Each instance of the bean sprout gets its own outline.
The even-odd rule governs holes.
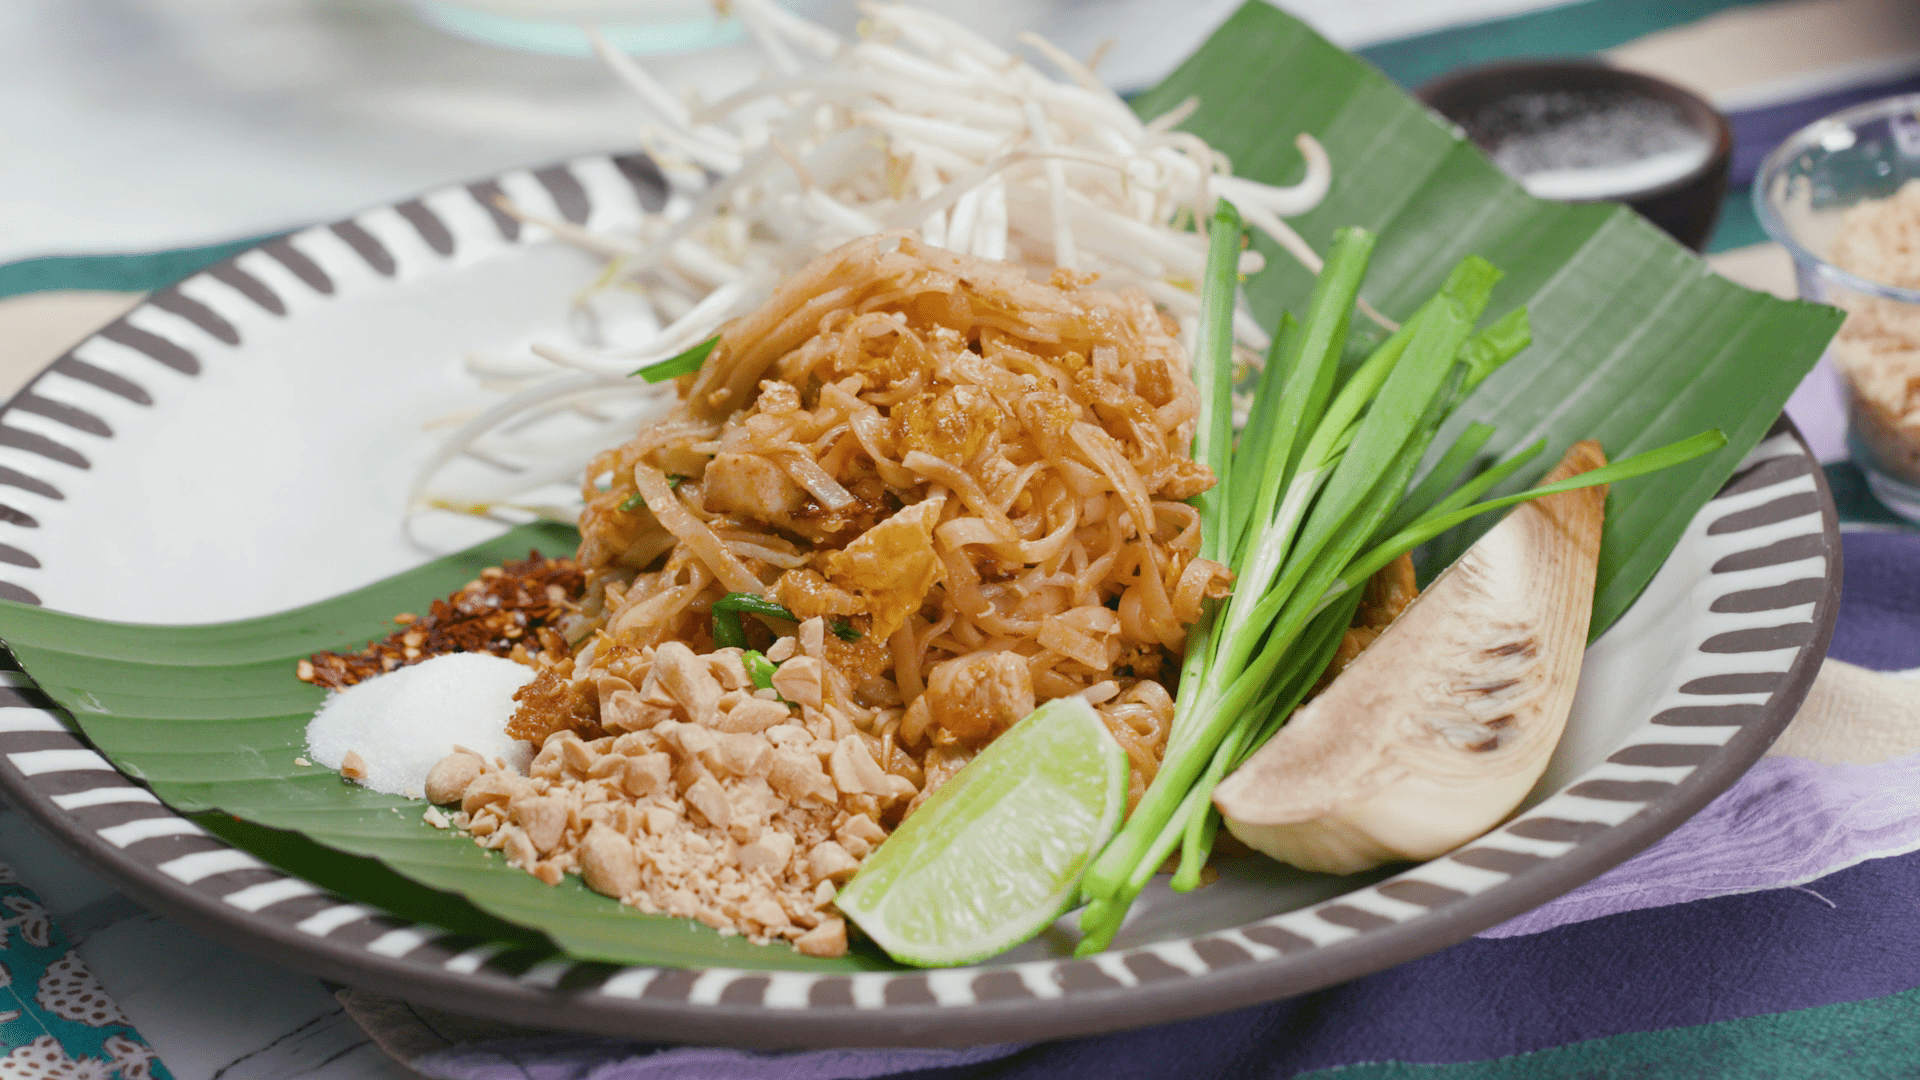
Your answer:
[[[1234,176],[1226,159],[1193,134],[1174,130],[1199,104],[1192,100],[1144,122],[1083,63],[1031,34],[1019,39],[1062,76],[1058,79],[933,11],[889,4],[868,5],[861,40],[847,41],[767,0],[733,0],[732,9],[766,58],[768,76],[709,105],[683,100],[635,61],[592,34],[599,57],[637,98],[641,144],[666,174],[676,197],[634,231],[614,236],[540,218],[508,203],[502,207],[555,237],[610,260],[606,275],[576,300],[569,337],[549,334],[510,358],[497,351],[469,358],[469,370],[509,395],[465,420],[417,474],[410,491],[410,513],[435,508],[524,520],[530,514],[575,517],[579,496],[566,488],[597,450],[622,442],[662,416],[673,401],[672,384],[650,386],[625,373],[690,347],[765,300],[775,285],[816,256],[858,236],[896,227],[915,228],[928,243],[960,253],[1014,261],[1042,280],[1058,268],[1098,276],[1102,288],[1141,287],[1183,328],[1196,321],[1207,239],[1190,228],[1223,196],[1302,264],[1317,270],[1320,257],[1283,221],[1320,203],[1332,175],[1325,151],[1306,133],[1294,138],[1307,167],[1299,183],[1282,188]],[[1234,323],[1237,346],[1251,359],[1269,344],[1242,301]],[[1247,250],[1239,270],[1257,272],[1262,256]]]

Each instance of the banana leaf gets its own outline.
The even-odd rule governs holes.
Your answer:
[[[1437,288],[1448,268],[1466,253],[1482,254],[1507,271],[1489,314],[1527,305],[1537,342],[1483,385],[1451,421],[1455,429],[1478,419],[1500,428],[1489,454],[1546,437],[1549,463],[1573,440],[1597,436],[1616,458],[1718,426],[1731,441],[1719,454],[1613,489],[1594,618],[1596,635],[1632,603],[1692,517],[1760,438],[1840,322],[1838,312],[1742,290],[1714,276],[1697,260],[1622,206],[1550,204],[1528,197],[1450,129],[1371,68],[1259,0],[1245,6],[1163,85],[1137,99],[1142,115],[1156,115],[1195,95],[1201,106],[1185,125],[1231,157],[1237,173],[1286,184],[1303,170],[1291,136],[1309,131],[1329,150],[1337,178],[1329,199],[1294,225],[1318,247],[1342,224],[1364,224],[1381,235],[1363,292],[1379,309],[1401,317]],[[718,935],[692,921],[644,915],[589,892],[573,879],[550,889],[465,840],[422,822],[422,804],[349,785],[325,768],[300,765],[305,724],[322,693],[293,679],[294,661],[316,650],[355,648],[386,633],[390,615],[452,591],[482,568],[528,550],[570,551],[577,538],[570,531],[532,528],[310,608],[216,627],[118,626],[0,602],[0,634],[25,668],[113,762],[172,805],[284,869],[394,913],[536,950],[555,946],[576,958],[671,965],[849,970],[889,965],[874,952],[824,962]],[[1262,240],[1269,267],[1246,284],[1250,301],[1269,324],[1308,296],[1311,276]],[[1446,560],[1488,523],[1437,543]]]
[[[1292,137],[1302,131],[1319,139],[1331,159],[1335,183],[1323,204],[1289,222],[1315,248],[1324,251],[1337,227],[1363,225],[1380,236],[1361,294],[1390,317],[1403,318],[1435,290],[1461,256],[1479,254],[1506,272],[1487,310],[1489,320],[1519,305],[1529,308],[1535,343],[1480,386],[1433,442],[1435,458],[1467,424],[1481,420],[1498,428],[1483,452],[1497,456],[1545,437],[1548,452],[1493,493],[1506,495],[1530,485],[1577,440],[1597,437],[1612,460],[1719,427],[1730,444],[1706,459],[1616,486],[1609,497],[1591,632],[1595,638],[1624,613],[1664,561],[1686,526],[1765,433],[1840,324],[1840,311],[1743,289],[1712,273],[1699,259],[1622,204],[1557,204],[1530,197],[1451,126],[1370,67],[1262,0],[1250,0],[1162,84],[1133,102],[1141,116],[1162,115],[1193,96],[1200,105],[1183,126],[1229,157],[1236,174],[1279,184],[1296,182],[1305,169]],[[1245,284],[1248,300],[1266,326],[1306,302],[1314,277],[1275,245],[1259,237],[1268,267]],[[1441,538],[1427,553],[1427,567],[1443,567],[1495,522],[1488,515]]]
[[[894,966],[875,950],[832,960],[805,958],[786,946],[759,946],[686,919],[648,915],[592,892],[572,875],[553,888],[506,864],[501,856],[423,820],[424,802],[380,793],[344,781],[326,767],[305,763],[305,728],[326,692],[293,676],[298,660],[318,650],[356,649],[392,631],[391,615],[453,592],[484,568],[538,549],[554,555],[573,551],[579,539],[571,528],[528,525],[484,544],[348,594],[293,611],[225,624],[190,626],[132,625],[90,620],[0,600],[0,634],[23,668],[117,767],[150,786],[166,804],[282,869],[401,916],[542,953],[559,949],[577,958],[632,963],[842,971]]]

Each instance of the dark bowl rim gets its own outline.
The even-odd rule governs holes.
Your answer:
[[[1573,203],[1610,202],[1641,202],[1669,195],[1705,181],[1710,183],[1715,174],[1730,168],[1733,150],[1733,132],[1728,117],[1697,93],[1681,85],[1645,73],[1614,65],[1601,57],[1577,56],[1497,61],[1456,69],[1422,83],[1413,93],[1416,98],[1455,128],[1464,132],[1464,127],[1433,104],[1444,93],[1500,77],[1565,73],[1604,73],[1618,78],[1620,84],[1660,92],[1654,96],[1664,100],[1678,100],[1694,117],[1707,119],[1715,145],[1704,160],[1688,173],[1659,185],[1598,199],[1558,200]]]

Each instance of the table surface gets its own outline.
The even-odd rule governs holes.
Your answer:
[[[596,68],[578,61],[502,52],[438,35],[392,2],[212,0],[187,5],[151,0],[15,0],[0,9],[0,136],[15,149],[0,158],[0,264],[36,255],[149,250],[232,239],[333,216],[439,182],[625,142],[632,114]],[[0,862],[16,868],[178,1080],[411,1077],[367,1040],[321,982],[204,940],[144,909],[74,862],[17,814],[0,807]],[[1895,0],[1791,0],[1729,10],[1616,47],[1613,60],[1691,85],[1730,109],[1804,94],[1806,87],[1915,67],[1920,55],[1920,7]],[[1230,0],[1065,0],[1019,6],[1023,20],[1081,54],[1110,34],[1117,40],[1104,72],[1119,86],[1150,84],[1236,5]],[[136,292],[40,292],[0,299],[0,397],[7,396],[62,351],[139,300]],[[1339,42],[1352,45],[1545,6],[1536,0],[1284,0]],[[1777,246],[1758,245],[1714,256],[1714,269],[1743,284],[1791,296],[1791,267]],[[665,74],[725,83],[747,70],[744,53],[728,51],[656,63]],[[1837,397],[1820,375],[1789,406],[1806,427],[1838,432]],[[1844,454],[1831,435],[1815,446],[1825,459]]]

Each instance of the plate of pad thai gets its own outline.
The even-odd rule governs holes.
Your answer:
[[[768,72],[720,101],[684,99],[611,48],[600,59],[633,90],[642,146],[452,186],[274,240],[159,293],[51,367],[0,416],[10,536],[0,619],[19,699],[0,735],[6,796],[159,909],[291,965],[463,1011],[609,1034],[753,1044],[959,1044],[1084,1033],[1192,1016],[1304,991],[1439,949],[1583,884],[1679,825],[1754,762],[1804,698],[1838,610],[1838,529],[1820,470],[1778,409],[1837,325],[1831,313],[1725,284],[1625,209],[1534,201],[1382,79],[1280,12],[1250,4],[1162,86],[1123,101],[1087,65],[1034,38],[1003,49],[924,9],[880,5],[847,41],[762,0],[735,6]],[[1232,86],[1286,90],[1254,106]]]

